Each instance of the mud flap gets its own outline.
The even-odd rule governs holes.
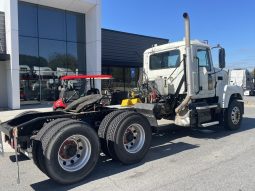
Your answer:
[[[135,110],[139,113],[145,116],[149,122],[152,127],[157,127],[158,125],[157,120],[154,114],[154,112],[155,104],[138,103],[134,105]]]

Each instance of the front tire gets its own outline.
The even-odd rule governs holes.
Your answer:
[[[224,119],[224,125],[225,129],[230,130],[236,130],[240,128],[243,116],[243,106],[241,102],[238,102],[238,100],[232,100],[225,114]]]

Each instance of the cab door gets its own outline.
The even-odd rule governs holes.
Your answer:
[[[210,49],[206,47],[197,47],[195,56],[196,55],[195,59],[197,60],[198,74],[198,86],[197,84],[198,89],[196,93],[198,97],[203,98],[210,97],[214,97],[215,95],[215,76],[211,58]]]

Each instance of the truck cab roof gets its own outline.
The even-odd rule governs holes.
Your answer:
[[[155,45],[154,47],[148,49],[143,53],[146,54],[155,52],[159,52],[170,49],[177,49],[177,48],[185,46],[185,40],[182,41],[172,42],[162,45],[157,45],[159,46]],[[192,40],[191,43],[191,45],[201,46],[209,48],[211,47],[207,44],[201,41],[197,40]]]

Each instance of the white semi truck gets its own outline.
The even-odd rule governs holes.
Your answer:
[[[234,70],[230,70],[229,75],[229,81],[230,85],[236,85],[242,87],[243,91],[244,91],[244,95],[248,96],[253,95],[254,95],[254,83],[253,78],[250,72],[246,69],[232,69]]]
[[[34,112],[24,113],[11,120],[0,124],[0,129],[5,135],[5,140],[11,144],[17,153],[23,153],[32,158],[36,166],[44,173],[52,179],[61,184],[72,184],[85,178],[95,167],[99,157],[100,151],[124,164],[133,164],[141,161],[149,150],[152,136],[152,132],[160,128],[159,120],[163,120],[167,123],[190,128],[205,128],[213,126],[223,126],[229,130],[236,130],[240,127],[244,110],[242,94],[242,88],[235,85],[228,85],[228,73],[223,69],[225,65],[225,52],[223,48],[219,48],[219,69],[212,65],[210,46],[198,41],[190,41],[190,25],[188,13],[184,13],[185,25],[185,41],[171,43],[160,46],[156,46],[145,51],[144,56],[144,74],[138,88],[132,92],[130,102],[140,98],[142,102],[127,107],[115,106],[102,106],[101,102],[102,96],[98,94],[82,97],[69,105],[62,111],[57,111],[40,113]]]

